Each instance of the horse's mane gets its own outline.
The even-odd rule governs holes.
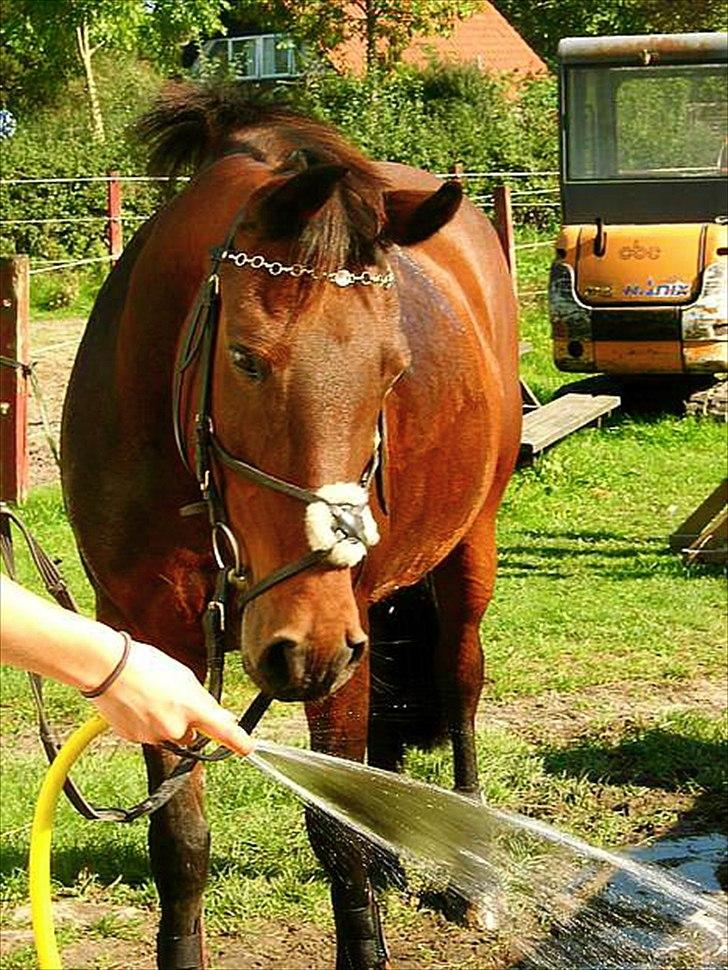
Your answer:
[[[370,263],[375,259],[375,248],[383,223],[383,183],[373,163],[326,123],[301,113],[284,104],[260,99],[244,85],[231,83],[198,84],[175,82],[166,86],[147,112],[136,122],[136,134],[149,149],[149,170],[151,174],[175,176],[186,170],[197,171],[221,156],[232,153],[246,154],[270,166],[274,173],[296,172],[314,164],[337,164],[348,170],[331,200],[308,225],[298,242],[298,253],[301,260],[323,269]]]

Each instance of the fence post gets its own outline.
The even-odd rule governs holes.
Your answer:
[[[27,496],[29,481],[29,464],[27,431],[28,417],[29,315],[29,261],[26,255],[0,259],[0,381],[0,500],[22,503]]]
[[[110,170],[106,172],[108,177],[107,188],[108,241],[112,268],[120,257],[123,249],[123,230],[121,218],[122,214],[122,194],[120,176],[118,170]]]
[[[464,175],[465,168],[462,162],[458,161],[452,165],[450,170],[451,174],[455,176],[460,183],[464,186],[466,181]]]
[[[517,275],[515,241],[514,236],[510,186],[506,185],[500,185],[495,187],[493,194],[494,210],[494,225],[500,239],[513,284],[513,289],[517,294]]]

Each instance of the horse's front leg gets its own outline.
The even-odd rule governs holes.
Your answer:
[[[198,970],[206,965],[202,913],[202,896],[207,877],[210,846],[210,834],[203,812],[203,791],[204,769],[199,765],[191,771],[187,781],[171,799],[151,816],[148,837],[151,867],[160,900],[161,912],[157,943],[157,964],[160,970]],[[143,746],[150,791],[156,788],[169,773],[179,758],[157,747]]]
[[[336,970],[382,970],[388,966],[388,956],[374,891],[368,875],[361,842],[352,831],[316,809],[307,808],[306,813],[307,827],[312,847],[331,880],[331,894],[336,931]],[[367,655],[347,683],[333,695],[321,701],[306,704],[312,749],[352,760],[363,761],[367,742],[369,695],[369,664]]]

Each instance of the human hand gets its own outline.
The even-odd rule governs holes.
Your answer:
[[[91,701],[116,733],[130,741],[153,744],[168,740],[183,742],[191,742],[195,731],[201,732],[241,755],[249,754],[255,746],[250,736],[237,725],[235,715],[220,706],[198,681],[190,669],[148,644],[132,640],[127,661],[118,677],[103,693]]]

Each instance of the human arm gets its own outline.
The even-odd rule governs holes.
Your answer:
[[[186,739],[192,730],[198,730],[241,754],[248,754],[253,746],[251,738],[236,724],[234,715],[222,708],[197,680],[191,670],[149,644],[132,640],[127,661],[116,680],[92,703],[117,733],[128,740],[153,744],[161,741]],[[64,609],[32,593],[3,575],[0,580],[0,659],[3,663],[53,678],[83,691],[92,690],[104,681],[120,660],[124,646],[121,634],[104,624]]]

